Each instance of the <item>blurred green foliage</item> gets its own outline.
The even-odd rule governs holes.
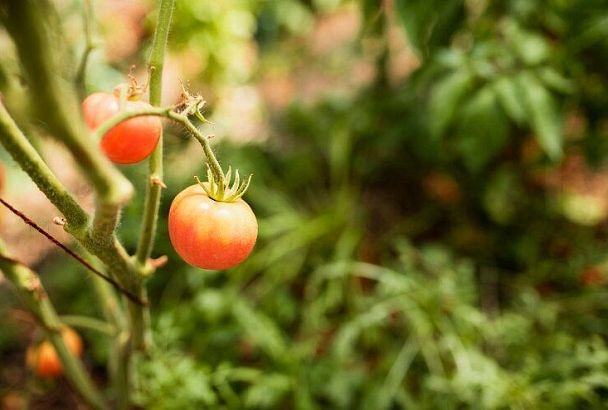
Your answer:
[[[360,33],[347,44],[352,59],[373,60],[374,77],[349,94],[331,95],[331,89],[313,102],[297,97],[286,107],[268,112],[270,125],[265,142],[245,144],[223,141],[216,147],[222,162],[256,174],[246,198],[259,216],[260,240],[248,262],[229,272],[203,272],[186,267],[171,249],[161,216],[156,254],[168,254],[171,260],[150,282],[157,347],[134,367],[139,389],[134,399],[146,409],[216,408],[379,409],[415,408],[534,409],[604,408],[608,392],[608,304],[606,256],[606,198],[580,185],[605,169],[608,152],[608,70],[608,6],[601,0],[423,1],[230,1],[178,2],[171,42],[177,52],[185,51],[206,62],[197,81],[211,88],[235,84],[254,84],[276,60],[298,73],[305,56],[291,56],[319,20],[354,4],[361,16]],[[190,142],[178,136],[167,138],[167,183],[161,215],[166,215],[172,198],[203,170],[200,157],[185,157]],[[390,66],[396,57],[389,44],[393,27],[406,34],[420,64],[407,78],[391,79]],[[75,274],[53,290],[62,303],[87,309],[80,277]],[[135,202],[124,214],[120,234],[128,247],[136,244],[141,203]],[[244,67],[241,57],[253,43],[259,50],[259,65]],[[136,183],[142,184],[144,168],[134,166],[124,170]],[[62,262],[51,260],[43,270],[58,271]],[[585,166],[567,167],[579,157]],[[378,46],[371,53],[365,45],[369,40]]]

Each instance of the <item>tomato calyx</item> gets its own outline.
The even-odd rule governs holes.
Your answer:
[[[197,182],[211,199],[220,202],[235,202],[243,196],[247,190],[250,184],[253,175],[251,174],[245,179],[242,182],[238,170],[234,171],[234,179],[231,185],[232,173],[232,169],[229,165],[228,171],[224,174],[219,176],[219,178],[212,172],[211,167],[207,164],[207,181],[203,182],[196,176],[194,177]]]

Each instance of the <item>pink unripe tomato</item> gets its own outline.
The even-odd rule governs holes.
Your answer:
[[[258,227],[255,215],[248,204],[240,198],[233,202],[221,202],[211,199],[199,184],[187,188],[177,195],[173,201],[170,210],[168,220],[168,226],[171,243],[178,254],[189,264],[195,267],[214,270],[226,269],[236,266],[246,259],[251,252],[257,239]]]

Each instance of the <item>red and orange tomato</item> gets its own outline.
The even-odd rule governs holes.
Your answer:
[[[251,252],[257,239],[258,227],[255,215],[248,204],[240,198],[233,202],[220,202],[210,198],[200,185],[196,184],[187,188],[177,195],[173,201],[169,213],[168,224],[170,239],[174,248],[181,258],[191,265],[199,268],[215,270],[226,269],[236,266],[245,260]]]
[[[160,118],[156,116],[143,116],[132,118],[122,122],[112,128],[102,137],[101,144],[102,149],[110,160],[119,164],[132,164],[142,161],[152,153],[157,145],[161,134],[162,126]],[[89,96],[83,101],[82,106],[84,118],[88,127],[93,130],[120,111],[120,99],[113,94],[100,92]],[[126,100],[124,108],[125,112],[152,108],[149,104],[143,101],[134,101]]]
[[[26,363],[30,369],[32,369],[36,375],[47,378],[60,377],[63,373],[61,362],[55,349],[48,340],[44,340],[39,344],[30,346],[27,351],[26,356]],[[83,349],[83,344],[81,339],[77,332],[68,327],[64,327],[61,332],[62,337],[69,351],[76,356],[81,356]]]

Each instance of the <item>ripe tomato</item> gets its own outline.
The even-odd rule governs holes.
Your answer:
[[[156,116],[143,116],[129,119],[120,123],[111,129],[102,137],[101,144],[102,149],[113,162],[121,164],[132,164],[143,160],[153,152],[159,140],[162,128],[162,124],[160,118]],[[120,111],[120,99],[113,94],[100,92],[89,96],[83,101],[82,106],[85,121],[89,128],[93,130]],[[148,103],[141,101],[126,101],[124,109],[130,111],[146,109],[151,107]]]
[[[57,377],[63,374],[62,366],[59,358],[52,344],[47,339],[39,344],[30,346],[27,351],[26,356],[26,363],[39,377]],[[75,331],[68,327],[64,327],[61,332],[63,339],[66,344],[68,349],[76,356],[80,356],[83,349],[83,344],[81,338]]]
[[[205,192],[200,185],[196,184],[187,188],[177,195],[173,201],[169,213],[168,224],[170,239],[175,250],[187,263],[198,268],[218,270],[231,268],[245,260],[252,250],[256,241],[258,229],[256,217],[247,203],[240,198],[233,202],[221,202],[211,199]]]

